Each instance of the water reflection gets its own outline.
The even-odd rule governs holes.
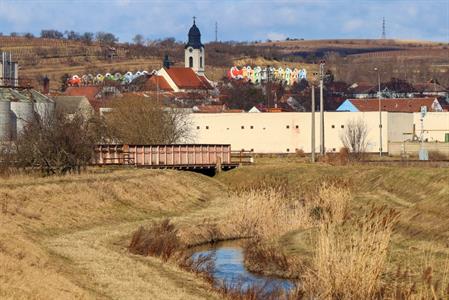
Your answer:
[[[242,248],[238,246],[226,244],[223,244],[212,248],[195,252],[192,257],[193,259],[197,259],[201,256],[212,255],[215,263],[215,267],[213,275],[214,279],[217,283],[222,283],[228,287],[233,288],[240,288],[244,290],[252,287],[256,287],[268,292],[275,290],[282,290],[287,293],[296,287],[290,280],[259,275],[249,272],[244,266],[244,253]]]

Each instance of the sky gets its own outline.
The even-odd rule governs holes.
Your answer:
[[[323,39],[366,38],[380,38],[382,31],[382,18],[385,17],[387,38],[449,42],[449,0],[289,0],[226,0],[220,1],[210,0],[72,0],[0,0],[0,32],[7,35],[11,32],[30,32],[39,36],[41,29],[72,30],[80,32],[88,31],[93,32],[102,31],[111,32],[118,36],[121,42],[129,42],[137,34],[141,34],[147,39],[156,39],[173,37],[180,41],[186,41],[193,15],[202,34],[202,41],[206,42],[215,40],[215,23],[218,22],[218,40],[223,41],[237,41],[276,40],[288,38]]]

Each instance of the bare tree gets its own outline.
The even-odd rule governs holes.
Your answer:
[[[189,140],[190,128],[189,119],[186,113],[182,109],[164,107],[159,104],[157,100],[151,97],[131,96],[117,99],[111,101],[111,111],[105,117],[106,123],[114,140],[124,143],[133,144],[169,144],[183,142]]]
[[[340,138],[345,148],[347,148],[352,154],[355,159],[361,159],[366,151],[367,143],[367,137],[368,131],[366,122],[360,118],[355,120],[355,119],[348,121],[343,132],[341,133]]]
[[[144,43],[144,38],[142,34],[136,34],[133,39],[134,44],[139,45],[143,45]]]
[[[62,113],[57,113],[42,119],[37,116],[26,126],[13,145],[14,161],[16,167],[27,169],[38,169],[48,175],[63,175],[69,172],[80,172],[81,168],[89,164],[91,160],[93,151],[93,145],[99,140],[98,131],[93,129],[95,124],[80,115],[69,117]]]

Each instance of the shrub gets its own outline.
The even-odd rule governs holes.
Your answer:
[[[80,172],[82,168],[86,166],[91,162],[93,145],[99,140],[99,133],[96,129],[94,123],[80,115],[69,117],[60,112],[54,115],[50,115],[43,119],[37,117],[27,124],[15,143],[13,149],[15,165],[25,169],[37,169],[48,175],[63,175],[69,172]]]
[[[429,151],[428,154],[429,160],[436,161],[440,161],[449,159],[449,155],[446,154],[439,151]]]
[[[131,242],[128,248],[131,253],[146,256],[156,256],[161,258],[166,261],[178,250],[183,248],[181,243],[177,235],[178,231],[169,219],[165,219],[158,223],[155,223],[148,229],[141,227],[133,234]]]
[[[340,164],[342,165],[346,165],[349,161],[349,149],[345,147],[342,147],[339,152],[339,156]]]

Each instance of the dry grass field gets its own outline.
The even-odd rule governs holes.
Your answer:
[[[255,165],[238,168],[211,178],[196,173],[158,170],[122,170],[92,169],[86,174],[44,178],[20,175],[0,179],[0,298],[5,299],[142,299],[217,299],[223,297],[211,289],[209,284],[170,261],[165,263],[158,258],[130,254],[127,249],[133,232],[140,226],[148,226],[156,221],[168,218],[177,226],[182,240],[189,245],[202,243],[214,238],[232,238],[251,235],[261,236],[265,248],[291,267],[289,271],[298,273],[285,276],[302,276],[296,263],[319,268],[320,262],[333,261],[332,269],[340,271],[338,277],[321,269],[320,277],[349,278],[363,287],[360,277],[352,276],[355,270],[376,271],[381,278],[365,279],[365,286],[375,286],[375,282],[392,280],[387,277],[400,267],[410,273],[413,280],[422,277],[423,268],[432,266],[431,273],[434,281],[441,279],[448,267],[449,245],[449,170],[445,168],[415,167],[391,167],[360,165],[332,166],[324,164],[312,165],[298,162],[295,158],[260,158]],[[326,247],[348,236],[365,242],[364,234],[356,235],[358,229],[347,231],[354,225],[343,225],[348,212],[354,221],[369,220],[360,224],[374,244],[359,242],[354,255],[345,255],[345,245]],[[372,205],[395,209],[399,215],[392,228],[384,227],[384,218],[368,217]],[[301,203],[310,197],[326,210],[311,215],[304,212],[312,211]],[[316,228],[317,216],[325,216],[321,212],[329,212],[328,218],[336,226]],[[329,288],[316,279],[313,285],[305,280],[317,275],[313,273],[303,281],[318,293]],[[342,268],[341,262],[356,258],[363,263],[356,265],[362,269]],[[247,251],[250,256],[246,263],[251,269],[254,257],[261,260],[266,253]],[[287,198],[300,202],[285,202]]]
[[[204,218],[203,212],[223,190],[222,185],[215,180],[202,176],[185,172],[131,170],[109,173],[96,173],[77,176],[54,177],[50,178],[18,177],[3,179],[0,184],[0,204],[0,299],[68,299],[72,298],[93,299],[141,299],[153,295],[155,299],[213,299],[214,295],[207,289],[205,284],[192,275],[172,266],[166,265],[155,259],[140,259],[128,254],[125,248],[129,235],[138,225],[165,216],[188,218]],[[125,236],[126,242],[121,243]]]

